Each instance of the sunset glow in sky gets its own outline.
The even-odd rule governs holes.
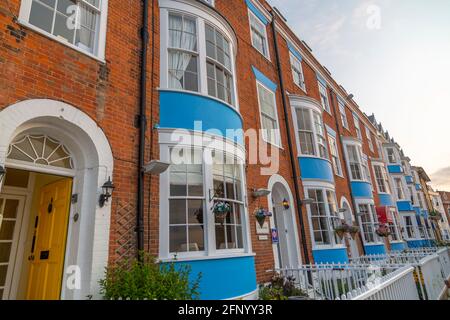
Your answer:
[[[290,27],[313,49],[313,53],[323,65],[329,69],[338,83],[355,95],[355,100],[368,115],[373,113],[404,150],[406,155],[410,157],[413,165],[422,166],[433,180],[433,187],[450,191],[450,82],[448,78],[450,74],[450,1],[446,0],[423,1],[419,0],[268,0],[272,5],[277,7],[287,19]]]

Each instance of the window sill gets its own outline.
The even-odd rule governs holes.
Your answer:
[[[209,256],[205,255],[204,256],[178,257],[177,259],[171,258],[161,258],[157,260],[160,262],[166,263],[169,262],[182,262],[197,261],[212,260],[229,259],[236,258],[253,257],[257,255],[254,253],[229,253],[227,254],[218,254]]]
[[[32,30],[37,33],[44,36],[49,39],[57,42],[76,51],[85,55],[95,60],[104,64],[106,64],[106,61],[102,58],[99,57],[80,48],[53,35],[48,33],[33,25],[23,20],[19,19],[18,19],[17,23],[22,26],[28,29]]]
[[[279,145],[268,141],[266,138],[265,139],[263,135],[262,138],[265,143],[274,147],[281,150],[284,150],[283,145],[282,147],[281,142]],[[263,128],[262,130],[264,130]]]
[[[344,245],[313,245],[313,246],[312,250],[316,251],[327,250],[333,250],[346,249],[346,246]]]

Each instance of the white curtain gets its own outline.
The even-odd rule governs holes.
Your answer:
[[[170,39],[170,46],[173,48],[178,48],[193,51],[197,51],[196,25],[194,20],[183,19],[179,16],[170,15],[169,19]],[[172,50],[169,53],[169,87],[177,89],[183,89],[183,85],[182,80],[185,72],[193,56],[191,54]]]

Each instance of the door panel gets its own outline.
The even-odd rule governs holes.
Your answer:
[[[40,199],[37,219],[35,221],[35,227],[33,239],[33,243],[29,259],[31,263],[29,274],[29,278],[27,294],[27,299],[36,300],[55,300],[60,298],[61,284],[63,269],[70,202],[72,179],[63,179],[43,187],[40,192]]]
[[[8,298],[13,270],[15,265],[15,259],[18,242],[18,235],[20,231],[22,215],[23,215],[24,201],[24,197],[4,194],[0,195],[0,299],[4,299]]]

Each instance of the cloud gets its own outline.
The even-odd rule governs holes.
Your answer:
[[[446,167],[441,169],[430,175],[430,178],[434,187],[439,190],[446,190],[450,191],[450,167]]]

